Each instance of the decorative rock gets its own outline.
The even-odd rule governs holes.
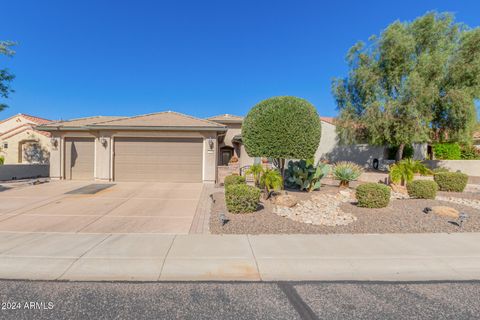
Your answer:
[[[408,192],[405,186],[403,186],[399,185],[392,183],[389,185],[392,190],[391,191],[391,199],[408,199],[410,198],[408,194]]]
[[[357,220],[357,218],[351,214],[343,212],[339,207],[342,202],[348,202],[354,200],[354,193],[348,189],[347,190],[343,190],[337,194],[324,194],[312,196],[311,200],[302,201],[293,207],[290,208],[281,206],[277,204],[273,211],[280,216],[288,218],[292,220],[308,224],[332,226],[345,225]]]
[[[275,196],[272,199],[272,203],[273,203],[278,206],[281,206],[290,208],[294,206],[298,203],[298,201],[296,197],[291,195],[281,195],[283,194]]]
[[[430,209],[432,209],[432,213],[433,213],[440,216],[454,218],[454,219],[458,219],[460,214],[456,209],[450,207],[444,206],[434,206]]]
[[[438,196],[437,195],[436,200],[451,202],[454,203],[471,207],[476,209],[480,209],[480,200],[473,199],[469,199],[454,197],[450,197]]]

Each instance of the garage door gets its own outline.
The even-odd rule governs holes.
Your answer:
[[[114,179],[117,181],[144,181],[177,182],[202,182],[202,169],[203,139],[163,138],[119,138],[115,138],[114,163]]]
[[[65,143],[66,143],[65,166],[65,178],[75,180],[94,180],[94,138],[66,138]]]

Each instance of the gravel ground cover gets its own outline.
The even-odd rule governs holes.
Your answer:
[[[399,233],[476,232],[480,231],[480,209],[458,203],[436,200],[414,199],[391,200],[388,207],[379,209],[360,208],[356,206],[354,202],[342,202],[339,207],[342,211],[354,215],[356,220],[346,225],[330,226],[310,224],[292,220],[274,213],[274,206],[268,201],[262,201],[261,207],[257,212],[249,214],[231,214],[226,211],[223,192],[219,191],[213,195],[215,201],[212,207],[210,219],[210,231],[214,234],[307,234],[316,233],[320,234],[343,233]],[[467,213],[469,217],[461,229],[456,222],[450,218],[423,213],[424,208],[433,206],[448,206]],[[308,193],[292,191],[288,193],[298,197],[300,201],[305,201],[313,197],[319,197],[323,194],[336,194],[339,189],[333,186],[325,186],[319,191]],[[447,193],[441,192],[438,196],[468,199],[480,199],[480,194],[474,193]],[[224,226],[220,221],[220,213],[224,213],[229,220]]]

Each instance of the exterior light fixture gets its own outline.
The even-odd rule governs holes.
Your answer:
[[[105,137],[101,137],[100,139],[100,143],[101,143],[103,147],[107,147],[108,143],[108,141]]]
[[[52,146],[56,149],[57,149],[58,145],[58,139],[56,138],[51,138],[50,141]]]
[[[214,148],[214,142],[213,138],[209,137],[211,138],[208,138],[208,142],[210,150],[213,150]]]

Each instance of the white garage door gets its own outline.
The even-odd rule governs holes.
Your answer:
[[[148,181],[171,182],[202,182],[203,146],[203,139],[199,138],[150,138],[116,137],[114,145],[114,179],[117,181]]]

